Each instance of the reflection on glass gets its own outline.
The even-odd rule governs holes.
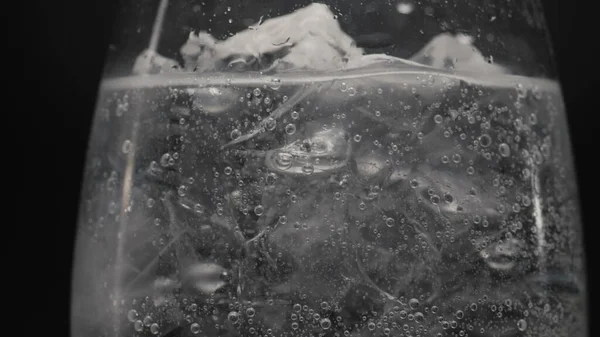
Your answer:
[[[72,327],[73,336],[513,336],[586,336],[585,290],[581,230],[574,173],[561,91],[555,73],[538,2],[415,1],[348,3],[207,2],[162,0],[123,5],[100,88],[83,183],[73,280]]]

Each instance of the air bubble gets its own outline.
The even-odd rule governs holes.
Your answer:
[[[285,127],[285,131],[288,135],[292,135],[294,134],[296,130],[296,126],[293,124],[287,124]]]
[[[492,141],[491,137],[487,134],[484,134],[479,137],[479,144],[483,147],[488,147],[490,146]]]
[[[255,309],[252,307],[248,307],[250,308],[247,308],[245,312],[248,317],[253,317],[255,314]]]
[[[296,111],[292,111],[291,114],[291,118],[295,120],[299,118],[299,113]]]
[[[236,129],[235,129],[231,132],[230,136],[232,140],[234,140],[238,139],[241,135],[242,134],[240,130]]]
[[[510,154],[510,150],[509,146],[505,143],[501,143],[499,146],[499,152],[502,157],[508,157]]]
[[[254,212],[257,216],[261,216],[264,212],[264,207],[262,205],[258,205],[254,208]]]
[[[320,320],[320,325],[322,329],[326,330],[330,328],[331,326],[331,322],[328,318],[324,318]]]
[[[385,220],[387,227],[393,227],[395,224],[395,220],[392,218],[390,217]]]
[[[261,88],[255,88],[252,93],[254,95],[252,96],[259,97],[260,97],[262,93],[260,89]]]
[[[197,334],[201,331],[200,326],[198,323],[192,323],[190,326],[190,330],[192,333],[193,334]]]
[[[268,117],[265,121],[265,126],[267,130],[271,131],[275,129],[276,125],[276,121],[272,117]]]
[[[278,168],[282,170],[286,170],[290,168],[292,165],[293,161],[293,157],[292,155],[288,153],[283,152],[278,154],[277,154],[275,158],[275,163]]]
[[[434,120],[436,124],[439,124],[443,122],[443,117],[440,115],[438,114],[434,116]]]
[[[270,88],[274,90],[278,90],[281,86],[281,80],[276,78],[273,78],[270,83]]]
[[[517,328],[521,331],[525,331],[527,328],[527,321],[523,319],[521,319],[517,321]]]
[[[375,330],[376,326],[374,322],[369,322],[367,325],[368,329],[371,331]]]
[[[122,145],[122,147],[121,149],[124,154],[128,154],[131,150],[132,146],[132,144],[130,140],[125,140]]]
[[[419,185],[418,181],[416,179],[412,179],[410,182],[411,189],[412,187],[413,189],[418,187]]]
[[[357,134],[356,134],[353,139],[354,139],[355,142],[360,142],[362,137],[361,135]]]
[[[228,315],[227,317],[230,322],[235,324],[236,323],[238,322],[239,318],[239,313],[236,311],[231,311]]]
[[[302,166],[302,171],[303,173],[308,175],[313,173],[314,172],[314,168],[313,164],[309,163],[307,163]]]
[[[155,335],[157,335],[159,332],[159,325],[157,323],[153,323],[150,327],[150,332]]]
[[[134,309],[130,309],[127,315],[129,321],[133,323],[134,322],[138,319],[138,312]]]
[[[420,303],[418,299],[414,298],[411,298],[408,303],[411,309],[415,309],[419,307]]]

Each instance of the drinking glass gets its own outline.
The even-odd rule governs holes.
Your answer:
[[[122,1],[98,93],[82,188],[72,285],[72,336],[187,336],[399,336],[587,336],[586,289],[581,222],[566,114],[540,1],[403,0],[329,1],[230,1]]]

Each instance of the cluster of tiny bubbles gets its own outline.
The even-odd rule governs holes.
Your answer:
[[[290,123],[285,126],[285,131],[288,135],[292,135],[294,134],[296,130],[296,126],[295,125]]]
[[[228,166],[224,168],[224,172],[226,175],[230,175],[232,172],[232,168]]]
[[[313,164],[309,163],[307,163],[302,166],[302,171],[303,173],[308,175],[313,173],[314,172],[314,168]]]
[[[291,118],[295,120],[299,118],[299,114],[298,112],[294,110],[294,111],[291,112]]]
[[[434,116],[434,121],[437,125],[438,124],[442,123],[443,119],[444,118],[440,115],[438,114]]]
[[[128,154],[130,151],[132,147],[132,144],[130,140],[125,140],[122,145],[122,147],[121,149],[124,154]]]
[[[233,131],[232,129],[230,136],[232,140],[234,140],[238,139],[241,135],[242,134],[240,130],[236,129],[234,129]]]
[[[198,334],[200,331],[200,325],[197,323],[192,323],[190,326],[190,331],[194,334]]]
[[[257,216],[261,216],[264,212],[264,207],[261,205],[257,205],[256,207],[255,205],[254,212]]]
[[[274,118],[270,117],[268,117],[265,121],[265,125],[267,130],[271,131],[275,129],[276,125],[276,120]]]
[[[501,143],[499,146],[499,152],[502,157],[508,157],[510,154],[510,150],[509,146],[505,143]]]
[[[252,96],[259,97],[260,97],[262,93],[260,89],[261,88],[255,88],[252,93],[254,95]]]

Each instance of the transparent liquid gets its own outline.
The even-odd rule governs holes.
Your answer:
[[[578,205],[562,99],[557,82],[514,76],[459,75],[403,64],[385,64],[345,72],[276,76],[207,74],[202,76],[177,74],[107,80],[102,83],[90,145],[82,197],[73,298],[73,333],[78,336],[577,336],[585,335],[585,291]]]

